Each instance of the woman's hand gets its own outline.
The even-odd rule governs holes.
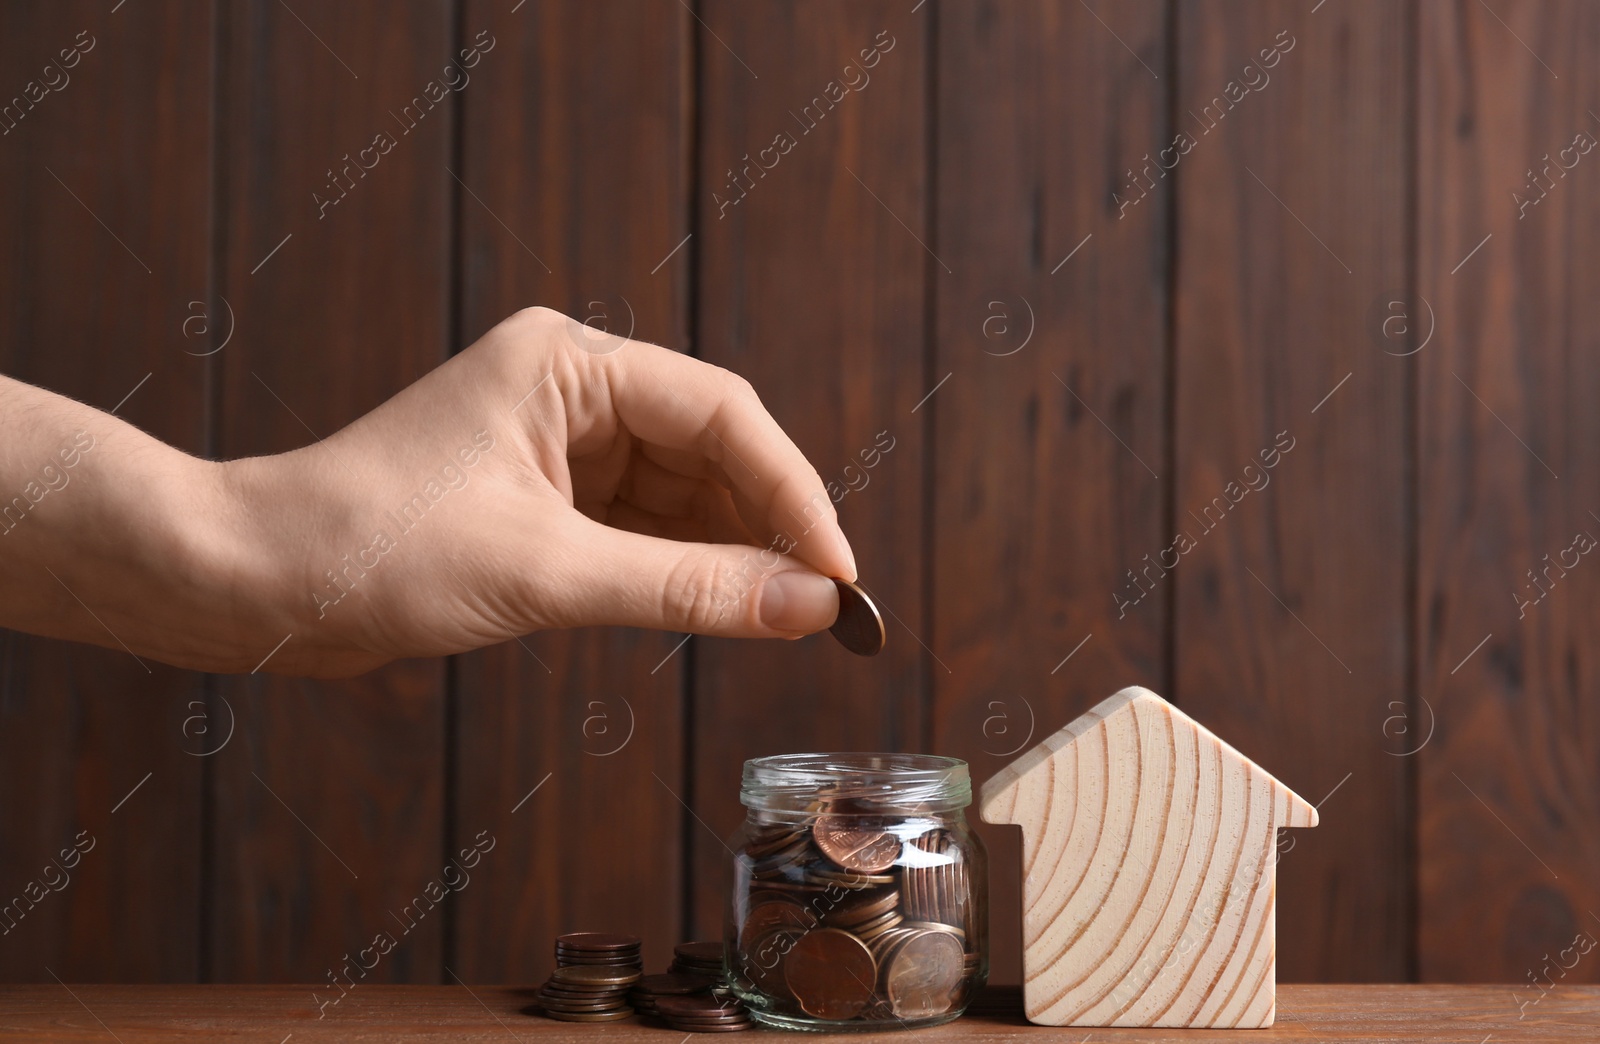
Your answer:
[[[109,566],[101,577],[73,567],[71,543],[96,539],[92,526],[32,517],[35,554],[54,561],[63,584],[38,627],[8,612],[6,625],[116,646],[185,666],[248,671],[281,641],[261,670],[322,675],[356,673],[395,658],[460,652],[544,628],[615,624],[741,637],[795,637],[829,627],[839,608],[832,576],[855,579],[855,563],[821,479],[739,376],[663,348],[605,335],[547,309],[517,312],[469,348],[381,406],[320,443],[288,453],[211,465],[182,455],[93,410],[63,425],[100,430],[95,482],[140,485],[145,511],[126,490],[95,511],[110,524],[91,558]],[[0,571],[31,572],[28,563],[0,558]],[[73,605],[98,606],[104,628]],[[130,527],[137,540],[119,551],[113,545]],[[63,493],[57,515],[74,507]]]

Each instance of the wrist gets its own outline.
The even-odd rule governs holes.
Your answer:
[[[359,514],[352,490],[353,478],[319,457],[316,446],[279,454],[218,463],[221,507],[210,571],[224,579],[234,644],[244,651],[238,670],[339,676],[371,668],[387,658],[361,648],[357,614],[346,612],[342,619],[332,619],[326,611],[329,570],[342,564],[337,550],[348,545]]]

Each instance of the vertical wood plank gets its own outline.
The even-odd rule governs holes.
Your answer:
[[[471,0],[463,19],[468,38],[488,27],[499,42],[465,96],[461,251],[465,263],[462,345],[520,307],[544,304],[620,335],[677,347],[687,343],[688,289],[693,253],[688,236],[689,12],[674,0],[601,6],[580,0],[526,5],[512,14],[503,3]],[[451,968],[469,982],[537,982],[551,969],[553,936],[571,930],[613,930],[641,935],[649,968],[664,967],[682,933],[682,809],[667,790],[682,791],[683,655],[667,660],[681,636],[619,629],[591,629],[533,635],[460,659],[455,821],[458,848],[486,828],[498,842],[458,901]]]
[[[206,338],[184,320],[206,307],[210,273],[211,21],[209,11],[156,2],[113,13],[102,3],[8,6],[0,15],[0,69],[6,70],[0,137],[0,371],[110,411],[131,393],[118,416],[191,453],[205,451]],[[0,978],[10,981],[138,981],[191,979],[197,974],[201,764],[183,730],[201,698],[200,676],[113,651],[7,633],[0,637],[0,903]],[[59,864],[80,834],[83,851]],[[73,498],[71,484],[53,495]]]
[[[1593,827],[1600,818],[1600,662],[1593,641],[1600,618],[1600,580],[1585,551],[1600,541],[1600,420],[1593,405],[1600,390],[1599,305],[1593,292],[1600,270],[1588,233],[1600,218],[1600,125],[1594,50],[1600,38],[1600,10],[1583,3],[1500,2],[1489,5],[1421,5],[1418,288],[1437,314],[1437,333],[1420,354],[1421,496],[1419,609],[1421,691],[1438,725],[1420,756],[1419,972],[1425,981],[1511,981],[1506,1005],[1537,1004],[1552,983],[1594,982],[1600,966],[1570,948],[1578,932],[1600,938],[1600,841]]]
[[[1407,789],[1404,739],[1384,725],[1406,701],[1408,650],[1408,361],[1364,326],[1371,302],[1404,290],[1407,277],[1407,104],[1410,27],[1404,6],[1367,1],[1250,9],[1214,0],[1178,8],[1180,60],[1175,127],[1195,142],[1174,171],[1179,194],[1175,363],[1176,529],[1195,544],[1161,582],[1173,585],[1176,602],[1175,695],[1180,706],[1314,803],[1321,802],[1321,825],[1280,846],[1279,980],[1389,980],[1406,976],[1409,938]],[[1171,178],[1157,180],[1153,192],[1172,192]]]
[[[1119,614],[1114,598],[1144,554],[1162,546],[1167,443],[1165,408],[1168,197],[1160,196],[1120,217],[1109,193],[1119,170],[1164,145],[1166,41],[1160,6],[1006,5],[973,0],[940,6],[938,56],[937,248],[952,272],[937,271],[937,355],[932,380],[946,380],[926,406],[937,426],[934,507],[935,645],[951,671],[934,670],[934,748],[969,759],[976,783],[1116,689],[1135,683],[1165,690],[1166,590]],[[1014,829],[985,827],[991,862],[991,928],[994,981],[1020,982],[1020,842]]]
[[[925,442],[912,409],[923,394],[926,248],[926,13],[886,2],[756,5],[714,0],[701,6],[701,150],[696,246],[701,256],[697,337],[700,356],[749,378],[767,407],[829,483],[858,486],[837,503],[865,585],[888,611],[889,646],[872,661],[851,656],[825,633],[790,643],[693,639],[696,669],[690,791],[682,795],[699,821],[691,833],[694,932],[716,938],[728,887],[724,838],[743,817],[737,800],[742,762],[749,757],[802,750],[916,749],[922,745],[924,678],[939,666],[925,644],[922,501]],[[869,69],[860,67],[875,46],[882,48]]]
[[[258,0],[226,11],[223,291],[238,315],[239,332],[223,354],[220,451],[227,456],[283,451],[328,435],[426,373],[445,358],[449,333],[449,157],[453,102],[442,103],[408,130],[398,116],[455,57],[450,5],[439,0],[308,6]],[[220,691],[239,716],[239,737],[215,761],[213,979],[297,981],[324,984],[382,930],[399,941],[358,983],[438,980],[441,918],[423,916],[408,933],[395,913],[414,901],[443,868],[443,663],[417,660],[342,682],[286,680],[257,675],[225,680]],[[370,145],[381,131],[396,139],[392,148],[325,210],[314,196],[331,197],[328,172]],[[286,636],[263,634],[263,658]]]

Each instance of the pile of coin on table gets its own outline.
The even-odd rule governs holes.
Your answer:
[[[746,828],[734,926],[736,984],[753,994],[752,1002],[776,1013],[827,1020],[908,1021],[940,1017],[959,1010],[979,976],[981,956],[967,929],[974,922],[973,891],[961,851],[947,830],[935,825],[903,841],[917,826],[912,820],[831,813],[824,801],[815,815],[759,818]]]
[[[641,980],[640,940],[631,936],[596,933],[576,933],[558,937],[555,949],[557,967],[538,993],[538,1005],[548,1018],[572,1022],[607,1022],[627,1019],[635,1013],[629,998],[630,989]]]
[[[669,973],[644,976],[638,937],[601,933],[574,933],[558,937],[555,948],[557,967],[538,993],[537,1007],[549,1018],[572,1022],[607,1022],[625,1020],[636,1013],[663,1021],[668,1027],[686,1032],[726,1032],[755,1028],[747,1009],[723,984],[723,948],[720,942],[686,942],[677,946]]]

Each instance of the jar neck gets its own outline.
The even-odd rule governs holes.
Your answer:
[[[971,787],[967,764],[957,758],[891,753],[816,753],[770,756],[745,762],[740,800],[747,808],[772,813],[852,815],[927,815],[957,812],[971,803]]]

